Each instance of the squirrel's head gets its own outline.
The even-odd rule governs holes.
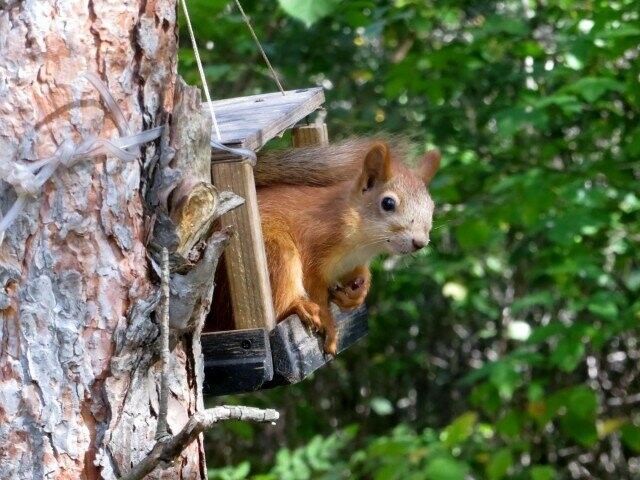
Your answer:
[[[366,153],[362,170],[353,195],[361,221],[360,228],[366,239],[381,252],[400,254],[412,253],[428,245],[434,210],[434,204],[427,190],[427,185],[435,174],[440,162],[440,153],[435,150],[427,152],[422,158],[417,168],[410,169],[399,161],[393,159],[388,144],[384,142],[375,142]]]

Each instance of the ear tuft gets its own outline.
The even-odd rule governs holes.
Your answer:
[[[391,158],[388,144],[386,142],[378,141],[371,146],[364,159],[363,168],[359,183],[361,190],[364,191],[371,189],[376,183],[388,181],[392,177],[391,166]]]
[[[422,159],[418,168],[417,173],[422,180],[427,184],[429,183],[437,171],[440,164],[441,158],[441,153],[437,150],[431,150],[426,152]]]

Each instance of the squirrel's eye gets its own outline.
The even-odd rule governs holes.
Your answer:
[[[387,196],[382,199],[381,204],[383,210],[389,212],[395,211],[396,207],[396,202],[394,198],[390,197]]]

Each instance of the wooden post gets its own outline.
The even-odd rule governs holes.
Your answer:
[[[294,148],[302,147],[323,146],[327,146],[329,143],[326,123],[323,123],[319,125],[311,125],[299,126],[292,129],[292,143]]]
[[[232,225],[236,230],[225,251],[226,267],[229,284],[233,312],[236,329],[264,328],[270,331],[275,327],[275,319],[259,214],[252,166],[248,160],[229,162],[212,162],[212,180],[219,190],[229,190],[245,199],[245,203],[221,217],[220,221],[223,226]]]

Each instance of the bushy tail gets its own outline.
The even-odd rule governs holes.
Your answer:
[[[356,179],[362,169],[365,157],[375,140],[369,139],[352,139],[324,147],[299,148],[283,150],[274,150],[259,154],[254,173],[256,185],[261,186],[280,184],[322,186],[334,184],[342,181]]]

